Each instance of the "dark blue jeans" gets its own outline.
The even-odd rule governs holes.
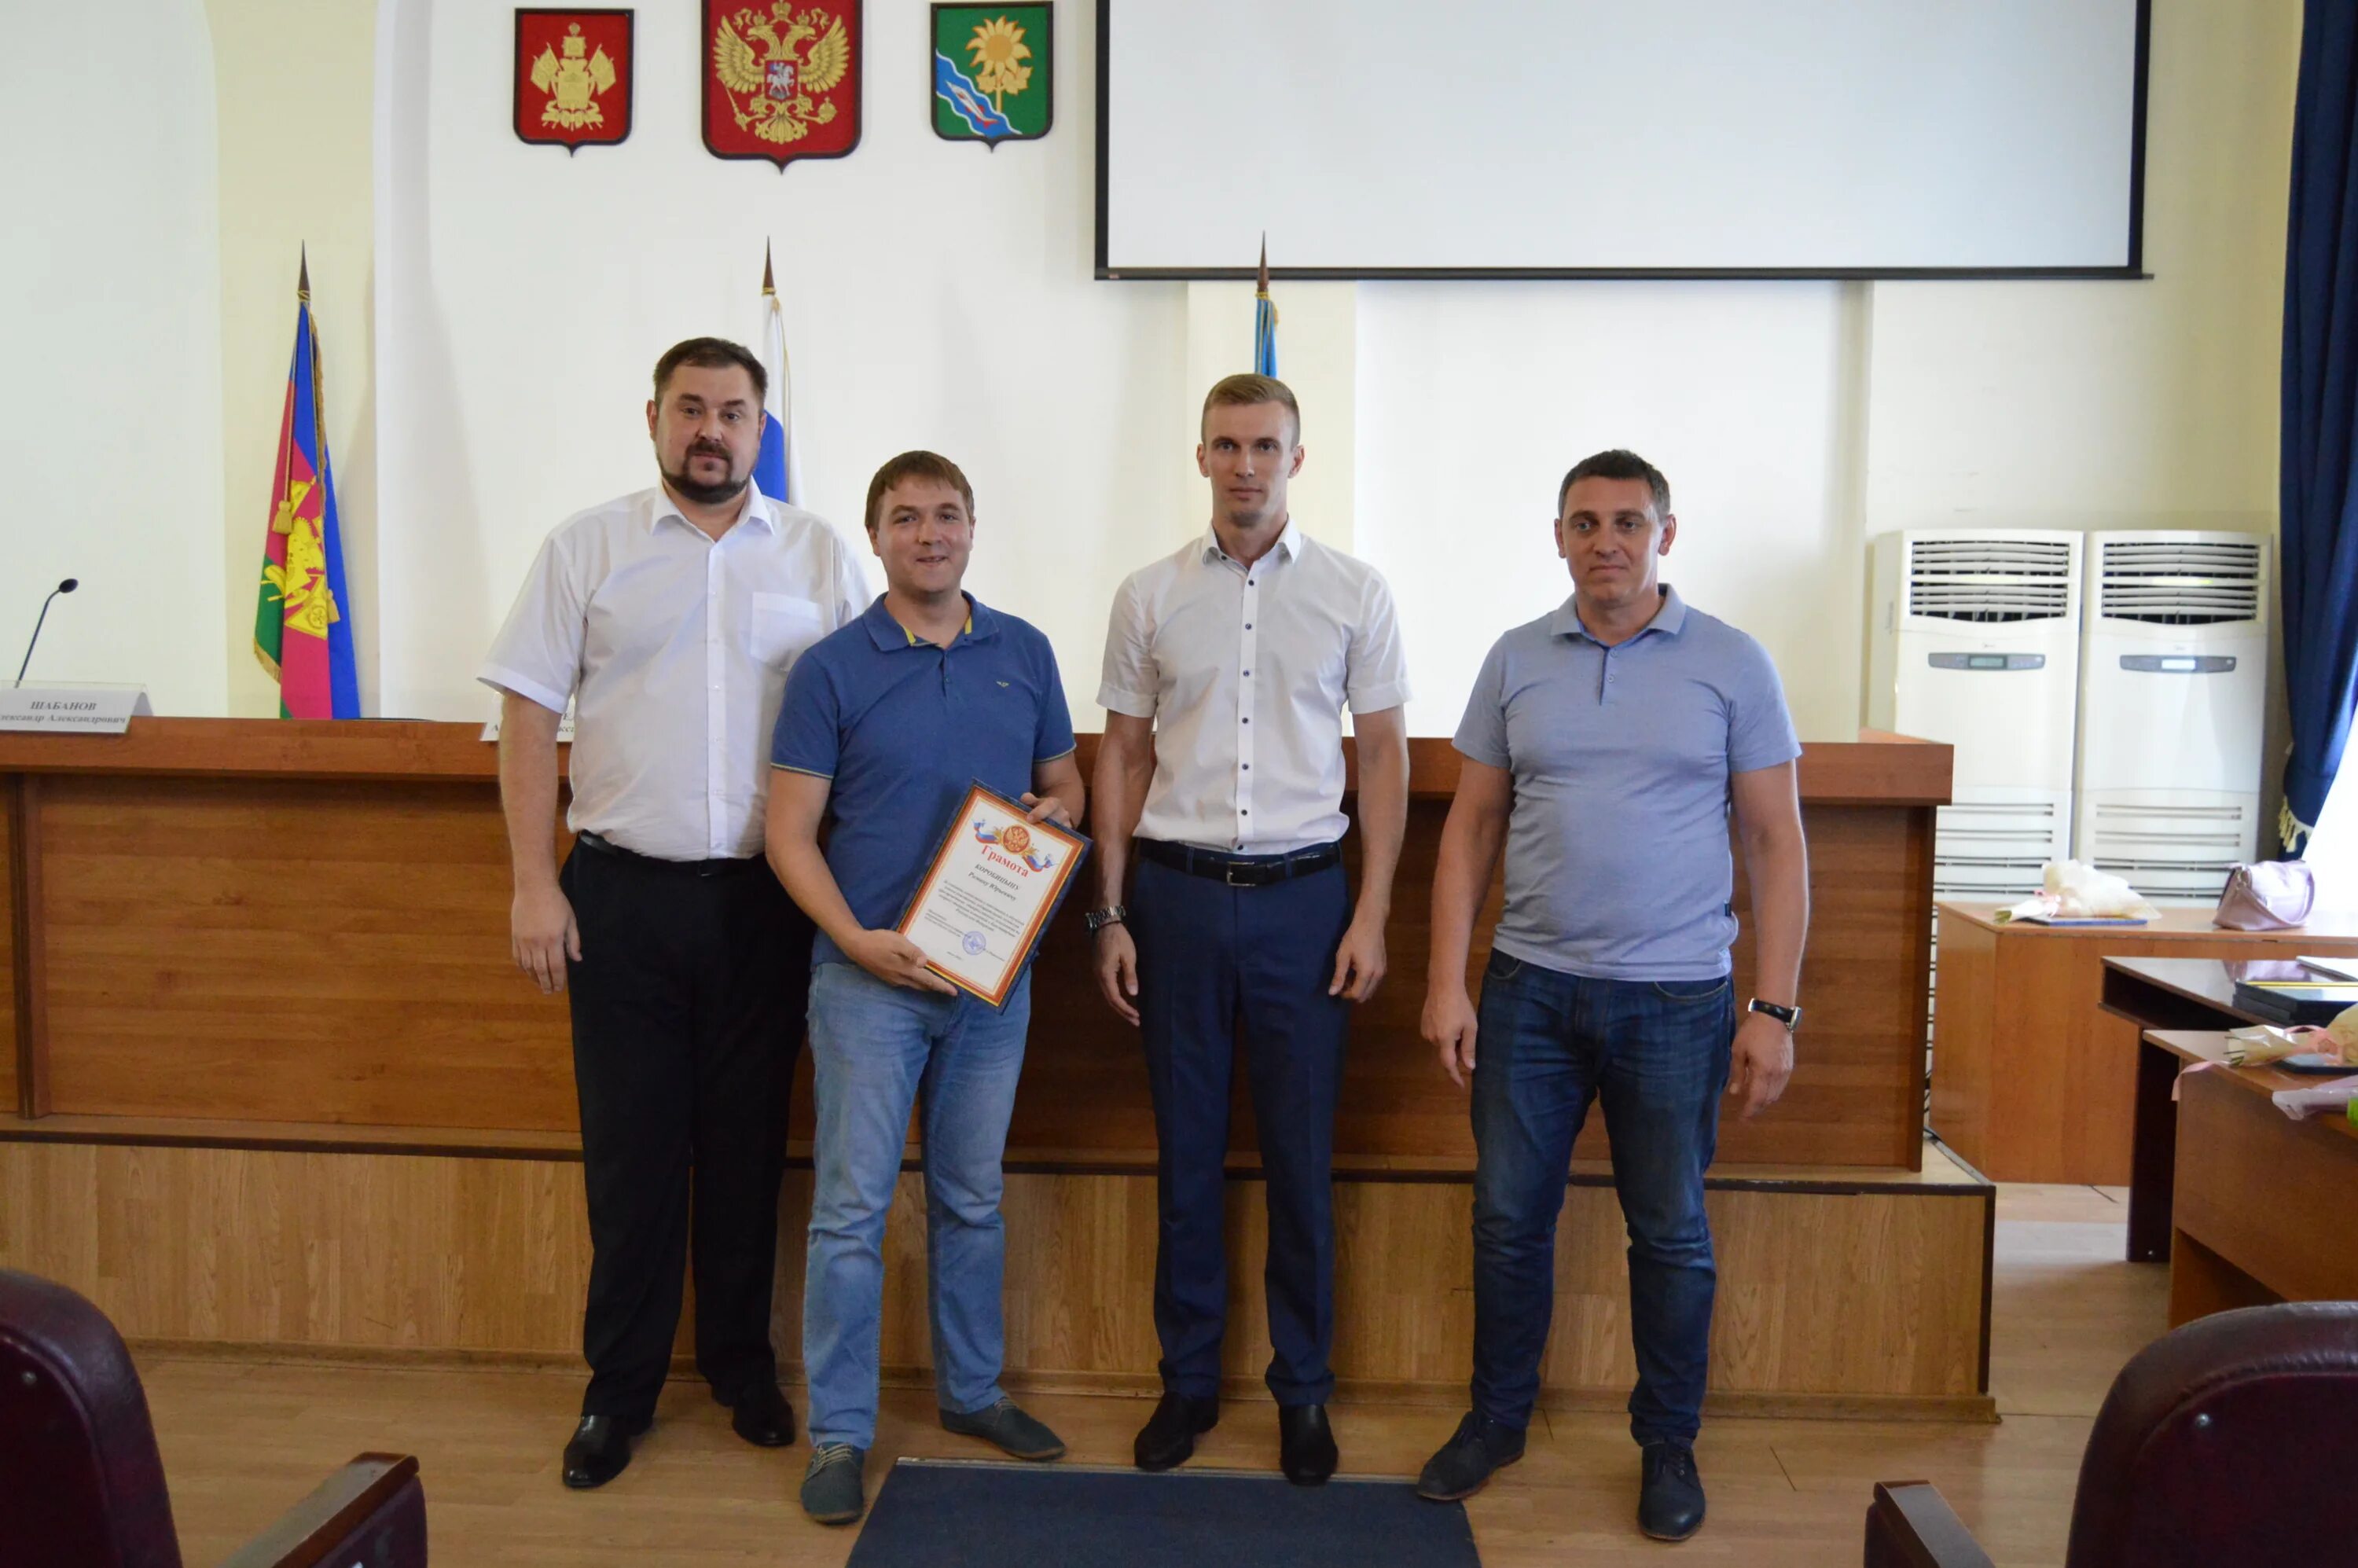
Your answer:
[[[1637,1441],[1694,1440],[1704,1390],[1716,1275],[1702,1180],[1715,1151],[1719,1102],[1728,1076],[1736,1015],[1732,980],[1654,982],[1583,979],[1493,952],[1479,1002],[1471,1119],[1477,1148],[1474,1225],[1476,1308],[1473,1408],[1490,1422],[1522,1429],[1536,1400],[1552,1308],[1555,1231],[1566,1193],[1570,1152],[1593,1099],[1603,1102],[1616,1184],[1628,1229],[1633,1343],[1639,1374],[1628,1407]]]

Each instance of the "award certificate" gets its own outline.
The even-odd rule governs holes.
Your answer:
[[[1029,822],[1027,808],[976,783],[962,803],[896,929],[921,947],[934,971],[995,1007],[1004,1005],[1089,847],[1087,838],[1051,822]]]

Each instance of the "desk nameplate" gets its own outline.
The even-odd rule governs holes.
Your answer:
[[[133,717],[152,717],[153,711],[143,686],[89,686],[17,685],[0,688],[0,730],[85,734],[124,734]]]

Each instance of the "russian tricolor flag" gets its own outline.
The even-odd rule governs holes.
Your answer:
[[[763,496],[790,504],[801,505],[804,491],[792,436],[790,376],[782,308],[776,295],[769,251],[766,245],[762,289],[763,330],[760,355],[768,381],[764,402],[765,421],[752,479]]]

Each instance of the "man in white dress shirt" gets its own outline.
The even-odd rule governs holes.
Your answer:
[[[1133,1448],[1138,1466],[1157,1471],[1183,1463],[1217,1418],[1226,1302],[1224,1168],[1235,1043],[1243,1039],[1263,1166],[1270,1233],[1265,1280],[1273,1354],[1266,1379],[1280,1407],[1281,1466],[1293,1482],[1314,1486],[1333,1475],[1338,1454],[1324,1409],[1333,1386],[1332,1134],[1350,1005],[1371,997],[1386,968],[1384,929],[1406,817],[1405,666],[1390,591],[1374,568],[1312,540],[1290,521],[1286,487],[1303,460],[1297,401],[1282,382],[1239,374],[1216,384],[1206,400],[1196,461],[1211,485],[1212,523],[1203,535],[1126,579],[1112,609],[1098,701],[1109,712],[1093,778],[1100,906],[1088,912],[1102,990],[1118,1013],[1141,1027],[1157,1119],[1159,1228],[1154,1307],[1165,1393]],[[1360,887],[1354,902],[1343,869],[1341,710],[1353,711],[1359,762]],[[1136,882],[1124,907],[1123,881],[1135,859]]]
[[[794,1441],[769,1336],[787,1097],[804,1025],[813,932],[763,858],[770,731],[789,668],[804,649],[863,613],[869,598],[858,559],[827,522],[762,495],[749,481],[762,436],[764,371],[740,345],[707,337],[678,343],[658,361],[647,417],[661,483],[572,516],[549,535],[479,677],[503,694],[499,772],[514,866],[512,953],[546,993],[568,990],[593,1255],[582,1336],[591,1377],[561,1474],[568,1487],[600,1487],[628,1465],[631,1440],[650,1425],[673,1346],[692,1237],[698,1367],[747,1442],[775,1447]],[[557,727],[569,701],[576,710],[568,822],[578,837],[560,874],[556,863]]]

